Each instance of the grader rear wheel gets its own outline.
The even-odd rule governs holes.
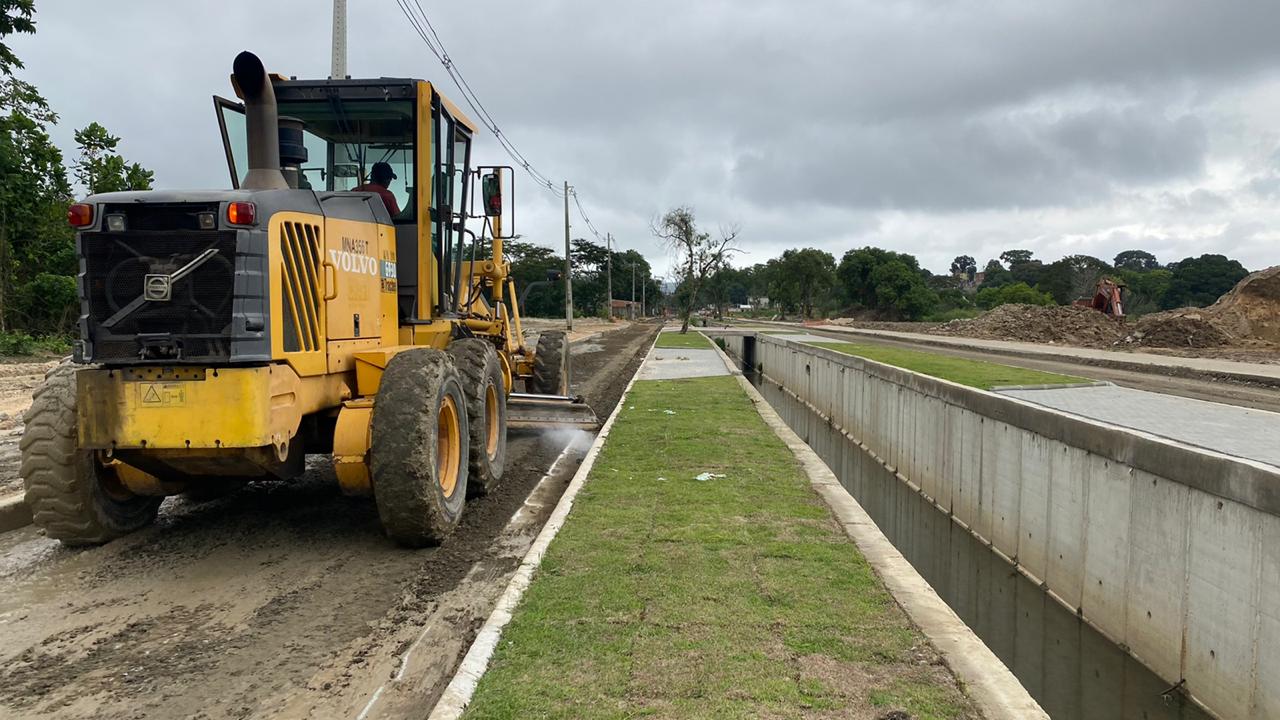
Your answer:
[[[101,544],[150,524],[156,517],[162,498],[133,495],[111,469],[99,462],[94,452],[77,448],[77,424],[75,366],[64,362],[48,373],[44,382],[34,393],[32,405],[24,416],[25,428],[20,443],[22,459],[20,470],[24,485],[26,501],[32,511],[34,523],[50,537],[72,546]]]
[[[544,331],[539,337],[536,348],[532,376],[529,380],[529,389],[531,393],[566,396],[569,391],[569,345],[565,331]]]
[[[453,341],[446,350],[452,357],[462,379],[467,400],[466,408],[469,426],[468,454],[470,459],[467,490],[469,497],[481,496],[493,490],[500,481],[504,471],[507,439],[506,410],[506,396],[502,370],[497,352],[492,344],[482,339],[471,338]]]
[[[465,502],[468,480],[467,441],[469,430],[464,387],[451,356],[436,349],[413,349],[396,354],[384,369],[372,414],[370,464],[375,500],[385,532],[400,545],[420,547],[441,542],[457,525]]]

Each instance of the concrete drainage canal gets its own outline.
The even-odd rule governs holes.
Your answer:
[[[1180,683],[1164,680],[1055,597],[1042,585],[1019,570],[1016,562],[993,547],[917,487],[906,481],[899,470],[847,435],[836,423],[759,369],[756,338],[731,339],[726,348],[739,359],[748,355],[757,371],[745,373],[775,410],[820,456],[890,540],[935,590],[1015,674],[1030,693],[1055,720],[1141,719],[1146,720],[1188,720],[1212,717],[1186,696]]]

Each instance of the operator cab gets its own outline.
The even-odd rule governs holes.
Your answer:
[[[291,186],[315,192],[328,216],[343,198],[361,197],[379,209],[385,206],[377,193],[351,191],[369,182],[374,163],[388,162],[397,177],[387,186],[402,210],[390,218],[395,228],[399,315],[402,323],[427,322],[452,305],[454,254],[461,251],[467,221],[471,142],[476,126],[426,81],[406,79],[351,80],[283,80],[272,78],[280,118],[281,158],[285,177]],[[249,165],[244,105],[215,95],[214,99],[233,188],[237,188]],[[430,253],[420,253],[418,248],[430,248]]]

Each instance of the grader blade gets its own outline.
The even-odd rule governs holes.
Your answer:
[[[600,426],[600,422],[593,411],[580,396],[576,397],[521,393],[513,393],[508,396],[507,409],[507,423],[509,428],[535,429],[572,427],[588,430],[597,430]]]

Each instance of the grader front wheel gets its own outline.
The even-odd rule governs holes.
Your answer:
[[[150,524],[156,517],[162,498],[133,495],[116,475],[115,470],[99,462],[94,452],[77,448],[77,423],[75,365],[64,363],[52,370],[34,394],[31,407],[24,416],[25,428],[20,444],[22,458],[20,470],[24,485],[26,501],[32,511],[34,523],[49,536],[71,546],[101,544]]]
[[[506,410],[506,396],[502,370],[496,349],[488,341],[478,338],[459,339],[449,344],[447,351],[453,358],[463,382],[467,400],[466,409],[469,423],[468,452],[470,458],[467,490],[469,497],[481,496],[493,490],[500,481],[504,471],[507,439]]]
[[[569,366],[570,358],[568,338],[563,331],[544,331],[539,337],[536,348],[532,376],[529,380],[529,389],[532,393],[564,396],[569,394]]]
[[[400,545],[420,547],[440,542],[456,527],[462,512],[468,485],[467,439],[469,434],[467,402],[461,379],[450,355],[442,351],[426,348],[403,351],[390,360],[383,373],[372,413],[370,461],[374,497],[385,532]]]

